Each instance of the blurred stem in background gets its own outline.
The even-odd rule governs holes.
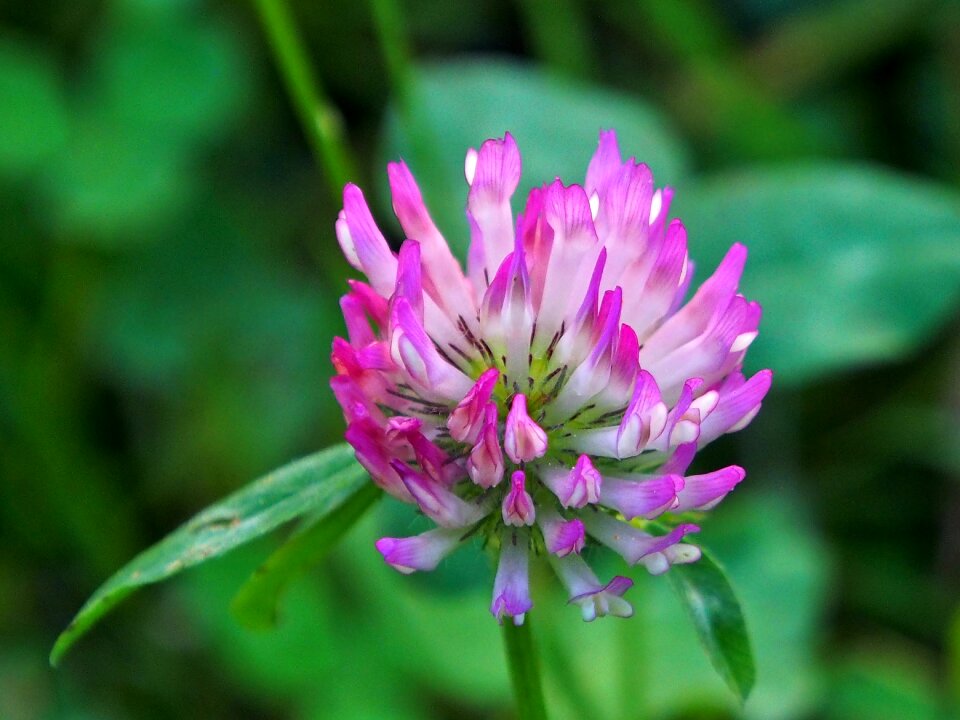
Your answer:
[[[23,536],[50,553],[56,550],[42,546],[59,531],[80,549],[85,567],[94,576],[111,573],[139,543],[129,505],[118,488],[116,475],[106,460],[92,451],[87,419],[78,410],[90,396],[89,379],[81,370],[75,318],[66,308],[78,306],[75,278],[86,278],[87,267],[79,253],[65,251],[56,253],[47,268],[45,293],[33,326],[17,326],[16,317],[0,312],[0,324],[16,333],[17,340],[0,343],[0,376],[8,379],[2,399],[11,418],[15,418],[12,446],[4,449],[4,479],[0,500],[4,506],[4,520],[23,526]],[[6,483],[6,471],[21,475],[23,482]]]
[[[417,121],[417,84],[416,69],[413,64],[411,48],[403,18],[403,9],[399,0],[369,0],[375,28],[392,90],[396,107],[403,125],[409,134],[411,157],[405,158],[414,166],[424,167],[436,165],[433,139],[422,131],[424,124]]]
[[[947,679],[948,689],[948,712],[955,713],[960,717],[960,605],[955,612],[950,626],[947,632],[947,665],[948,675]]]
[[[540,674],[540,665],[530,627],[530,620],[528,616],[522,625],[515,625],[509,619],[503,623],[502,628],[510,675],[520,720],[543,720],[547,718]]]
[[[376,33],[383,53],[387,71],[397,101],[403,113],[410,113],[411,96],[414,80],[411,64],[411,51],[403,23],[401,6],[394,0],[370,0]]]
[[[358,179],[343,133],[340,113],[328,100],[311,66],[302,40],[285,0],[255,0],[262,24],[280,72],[316,158],[323,171],[334,202],[339,203],[343,186],[349,181]]]
[[[794,13],[770,31],[747,52],[746,66],[751,76],[778,98],[790,100],[810,90],[830,84],[843,74],[919,34],[935,3],[931,0],[846,0]],[[850,37],[856,37],[856,42],[849,42]]]
[[[944,134],[943,143],[946,150],[945,177],[955,184],[960,184],[960,2],[953,2],[926,16],[937,50],[936,66],[944,89],[943,96],[944,100],[942,125]]]

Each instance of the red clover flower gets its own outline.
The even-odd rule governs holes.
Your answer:
[[[516,224],[510,204],[521,174],[520,153],[510,133],[468,151],[465,166],[470,244],[465,275],[428,213],[412,174],[402,161],[388,166],[394,209],[407,238],[395,255],[377,226],[359,188],[348,183],[335,229],[343,252],[369,282],[352,281],[341,303],[349,338],[334,340],[332,358],[338,374],[330,381],[348,423],[346,438],[375,483],[402,502],[415,503],[438,527],[411,538],[383,538],[375,545],[387,562],[402,573],[431,570],[468,537],[479,534],[500,551],[490,612],[520,625],[532,605],[527,574],[531,555],[546,557],[587,621],[604,614],[629,617],[634,609],[623,597],[633,581],[620,575],[603,584],[580,555],[588,536],[655,575],[700,558],[700,549],[684,541],[700,529],[678,513],[709,510],[746,476],[737,465],[700,475],[685,475],[697,449],[723,434],[740,430],[755,417],[772,380],[768,369],[746,379],[740,371],[745,353],[757,334],[762,309],[736,291],[747,253],[738,243],[685,305],[693,270],[682,222],[668,219],[672,190],[655,188],[650,168],[632,158],[622,163],[615,132],[603,130],[583,185],[554,182],[531,191]],[[663,526],[646,523],[663,515]]]

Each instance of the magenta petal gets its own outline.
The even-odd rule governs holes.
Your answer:
[[[472,481],[481,487],[488,488],[495,486],[502,480],[505,470],[503,454],[501,448],[498,435],[497,409],[495,404],[491,402],[486,407],[484,424],[476,444],[471,451],[466,464],[468,473]]]
[[[452,401],[458,401],[468,392],[472,384],[468,377],[442,357],[418,320],[415,311],[405,297],[395,297],[391,318],[391,355],[396,363],[404,368],[407,372],[419,385],[426,395]]]
[[[394,297],[402,297],[408,302],[418,320],[423,324],[424,312],[423,291],[421,271],[421,256],[419,243],[412,240],[406,240],[400,248]]]
[[[588,455],[583,454],[578,459],[573,468],[568,471],[564,470],[545,470],[541,479],[558,498],[564,507],[571,507],[580,508],[586,505],[598,502],[601,496],[603,479],[591,461]]]
[[[546,222],[542,212],[544,192],[542,188],[533,188],[528,195],[525,208],[519,219],[518,226],[518,237],[523,246],[525,258],[527,258],[531,285],[531,299],[534,307],[540,307],[541,303],[545,279],[553,242],[553,230]]]
[[[618,339],[616,352],[613,361],[608,389],[613,396],[624,397],[632,387],[639,370],[639,341],[636,333],[630,325],[625,323],[620,326],[620,331]]]
[[[634,583],[628,578],[617,576],[606,585],[602,585],[588,565],[577,555],[570,555],[560,558],[550,554],[549,559],[552,567],[570,594],[570,603],[580,606],[584,621],[589,622],[603,615],[612,615],[622,617],[630,617],[633,613],[633,606],[621,597]]]
[[[525,483],[525,472],[518,470],[511,475],[511,487],[504,499],[502,505],[502,517],[505,525],[518,526],[532,525],[535,521],[536,513],[532,497],[526,490]]]
[[[486,418],[486,407],[490,400],[495,385],[499,378],[500,374],[496,368],[490,368],[482,373],[473,386],[449,416],[447,423],[447,427],[452,437],[459,442],[472,443],[476,442]]]
[[[585,188],[590,195],[595,192],[602,193],[611,179],[617,174],[622,164],[620,151],[615,130],[600,130],[598,146],[590,161],[586,175]]]
[[[404,485],[422,511],[441,527],[452,528],[463,528],[480,520],[486,513],[482,507],[463,500],[441,484],[425,475],[414,470],[401,461],[393,460],[390,464],[399,475]]]
[[[620,282],[626,286],[642,283],[643,292],[634,293],[625,305],[623,317],[636,331],[639,337],[645,340],[669,317],[678,293],[690,279],[690,272],[687,250],[686,232],[680,220],[673,220],[670,225],[655,261],[648,269],[644,264],[636,263],[625,271]]]
[[[678,475],[666,475],[638,481],[608,477],[604,478],[600,500],[601,504],[619,511],[628,520],[638,517],[653,518],[672,508],[677,500],[678,490],[684,486],[684,479]]]
[[[732,489],[744,479],[746,473],[740,466],[730,466],[708,474],[687,476],[683,487],[678,494],[679,505],[674,509],[678,512],[688,510],[706,510],[710,509],[720,502]]]
[[[597,222],[609,236],[608,241],[611,245],[621,243],[635,246],[634,253],[641,252],[655,256],[657,249],[657,238],[650,238],[649,221],[654,190],[653,176],[648,166],[630,159],[610,178],[604,192],[602,192]],[[632,253],[626,254],[621,251],[615,253],[619,258],[633,260]]]
[[[692,442],[679,445],[675,450],[672,456],[659,468],[659,472],[663,474],[676,474],[683,475],[689,467],[695,456],[697,449],[697,444]]]
[[[691,524],[682,524],[663,536],[654,536],[602,512],[588,512],[581,515],[588,533],[618,553],[632,566],[647,556],[656,553],[661,553],[667,548],[681,541],[685,535],[699,531],[698,526]]]
[[[350,424],[345,433],[345,439],[354,448],[357,461],[370,475],[374,483],[393,496],[405,502],[413,502],[413,497],[406,488],[401,478],[391,464],[393,454],[381,429],[371,422],[360,420]]]
[[[424,287],[438,304],[446,310],[451,317],[459,315],[470,317],[476,310],[462,271],[445,240],[436,227],[423,201],[421,193],[409,169],[403,161],[387,164],[394,210],[407,237],[420,243],[425,277]]]
[[[538,306],[538,327],[537,348],[548,345],[552,337],[564,323],[572,320],[587,289],[602,247],[596,235],[589,201],[582,187],[577,185],[566,187],[558,180],[549,185],[544,194],[543,215],[553,234],[549,260],[544,276],[542,296]]]
[[[761,370],[744,383],[742,375],[736,374],[728,378],[727,382],[718,389],[720,399],[715,409],[701,424],[701,432],[697,443],[701,447],[723,434],[740,430],[748,424],[759,411],[763,399],[769,390],[772,382],[772,372],[768,370]],[[736,384],[737,379],[742,384]]]
[[[385,330],[388,324],[389,308],[386,298],[378,294],[370,285],[354,279],[348,279],[347,283],[350,288],[349,296],[354,297],[381,332]]]
[[[510,459],[517,463],[531,461],[544,455],[547,450],[547,436],[543,429],[527,414],[526,396],[518,393],[514,398],[506,420],[504,436],[504,449]]]
[[[617,437],[617,456],[622,458],[636,455],[652,441],[659,437],[666,425],[668,412],[662,400],[657,382],[651,374],[645,370],[641,370],[638,375],[633,395],[619,427]]]
[[[459,546],[463,533],[461,529],[435,529],[413,537],[401,538],[383,537],[374,544],[386,562],[402,573],[409,574],[415,571],[430,571],[435,569],[441,560]]]
[[[648,339],[641,354],[641,363],[645,366],[666,356],[671,352],[704,333],[715,319],[725,312],[736,292],[746,259],[747,252],[745,247],[739,244],[734,244],[714,273],[699,289],[692,299]]]
[[[501,202],[509,200],[517,188],[521,174],[521,159],[519,149],[512,135],[508,131],[502,139],[491,139],[484,142],[477,154],[475,167],[472,178],[467,178],[470,186],[469,196],[473,202]]]
[[[374,289],[382,296],[387,297],[392,293],[396,277],[397,259],[390,250],[386,241],[373,219],[362,192],[356,185],[346,184],[343,194],[343,210],[337,224],[337,233],[344,253],[349,261],[365,273]]]
[[[538,514],[538,522],[542,531],[546,547],[549,552],[561,557],[572,553],[579,554],[585,544],[585,529],[582,521],[578,518],[564,520],[558,513],[544,510]]]
[[[558,178],[547,187],[544,197],[544,205],[543,212],[547,222],[554,230],[554,242],[572,245],[584,249],[598,243],[589,200],[583,187],[575,184],[566,187]]]
[[[464,476],[462,466],[452,460],[446,452],[425,437],[420,431],[408,433],[408,441],[413,448],[416,460],[421,469],[433,479],[449,487]]]
[[[490,611],[502,624],[504,614],[512,616],[514,624],[522,625],[525,613],[534,606],[529,591],[528,562],[528,541],[526,535],[518,532],[506,531],[501,534],[501,547],[498,568],[494,583],[493,596]]]
[[[351,344],[361,347],[374,341],[376,337],[368,319],[362,303],[352,292],[340,298],[340,307],[343,314],[348,336]]]
[[[377,406],[373,399],[365,392],[354,378],[344,375],[337,375],[330,379],[330,386],[336,398],[344,413],[345,418],[349,424],[361,418],[371,418],[376,424],[381,425],[386,422],[383,412]]]
[[[492,139],[484,142],[479,151],[468,155],[467,179],[470,186],[467,205],[472,227],[469,273],[476,294],[481,293],[507,254],[513,250],[515,237],[512,212],[510,201],[519,181],[521,169],[520,153],[512,136],[508,132],[503,139]]]

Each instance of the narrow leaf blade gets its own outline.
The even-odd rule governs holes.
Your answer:
[[[755,668],[752,650],[740,604],[725,573],[712,557],[704,551],[703,557],[696,563],[674,566],[668,575],[672,585],[690,615],[700,640],[713,666],[742,702],[747,699],[755,681]]]
[[[382,495],[382,491],[371,482],[361,487],[341,504],[335,513],[312,518],[262,564],[256,570],[238,591],[231,604],[231,610],[239,622],[250,629],[261,630],[273,628],[277,622],[277,611],[281,596],[291,581],[309,567],[320,561],[336,544],[340,539]]]
[[[354,459],[352,449],[345,444],[340,444],[291,463],[263,477],[204,510],[158,543],[141,553],[104,583],[85,604],[57,640],[49,660],[55,667],[73,644],[118,603],[141,586],[160,582],[190,567],[220,556],[239,546],[267,534],[281,525],[304,514],[329,512],[339,506],[367,481],[367,475]]]

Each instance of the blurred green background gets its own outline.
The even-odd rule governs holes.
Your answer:
[[[674,188],[702,280],[734,239],[751,247],[744,292],[763,303],[766,315],[747,367],[775,369],[775,388],[750,430],[714,443],[697,467],[743,463],[749,480],[705,522],[702,539],[726,565],[744,604],[757,656],[759,683],[744,709],[737,706],[701,653],[690,624],[663,580],[637,577],[635,618],[586,624],[560,598],[541,593],[533,619],[544,652],[547,699],[556,718],[931,720],[958,716],[960,685],[960,3],[934,0],[679,0],[668,2],[557,0],[337,0],[291,3],[325,108],[313,153],[273,60],[259,12],[276,2],[13,0],[0,4],[0,711],[2,720],[124,718],[511,718],[511,703],[497,626],[487,612],[491,571],[481,553],[461,553],[431,576],[403,578],[382,564],[371,544],[383,532],[409,532],[416,522],[403,508],[383,501],[328,560],[290,589],[275,633],[241,629],[226,610],[236,588],[282,538],[271,537],[133,598],[84,639],[56,672],[45,661],[55,636],[106,575],[202,507],[285,461],[337,441],[344,428],[327,386],[331,337],[342,330],[336,306],[347,274],[333,235],[337,188],[346,174],[367,188],[392,239],[401,240],[385,194],[385,161],[401,154],[409,161],[453,246],[465,247],[463,159],[465,149],[511,129],[524,152],[525,188],[560,175],[569,182],[581,178],[601,127],[617,127],[625,155],[635,154]]]

